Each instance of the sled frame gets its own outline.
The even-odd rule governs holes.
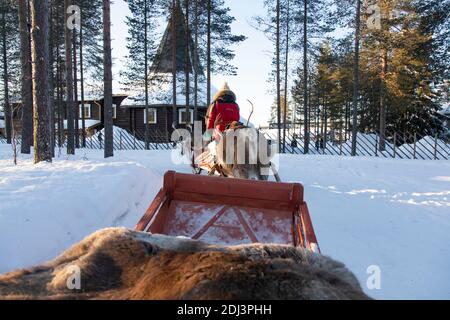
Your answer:
[[[164,184],[147,210],[136,226],[136,230],[144,232],[174,236],[181,236],[205,241],[211,244],[226,245],[233,245],[253,243],[271,243],[286,244],[304,248],[316,252],[320,252],[307,205],[303,198],[303,186],[298,183],[284,183],[236,179],[225,179],[221,177],[204,176],[178,173],[169,170],[164,176]]]

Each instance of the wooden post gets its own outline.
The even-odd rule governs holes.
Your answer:
[[[397,135],[395,131],[394,133],[394,158],[396,158],[396,142],[397,138],[396,134]],[[380,142],[381,144],[381,141]]]
[[[124,149],[123,148],[122,143],[122,131],[120,131],[120,139],[119,143],[120,141],[119,146],[120,150]]]
[[[416,131],[414,134],[414,139],[413,152],[413,156],[415,160],[416,158],[416,146],[417,140]]]
[[[357,0],[356,3],[355,28],[355,49],[353,69],[354,80],[353,83],[353,96],[352,119],[352,152],[351,150],[352,156],[355,156],[357,152],[357,115],[358,107],[359,85],[359,64],[360,36],[361,8],[361,4],[360,0]]]
[[[133,131],[133,147],[135,151],[136,149],[136,134],[134,130]]]
[[[438,136],[436,133],[435,137],[434,152],[434,160],[437,160],[437,144]]]
[[[378,156],[378,135],[376,135],[375,140],[375,156]]]

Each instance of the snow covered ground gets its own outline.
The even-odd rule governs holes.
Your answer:
[[[299,181],[305,185],[305,195],[322,252],[345,263],[357,276],[366,292],[374,298],[397,299],[435,298],[450,299],[450,161],[400,160],[392,159],[285,155],[280,158],[280,175],[286,181]],[[169,169],[190,173],[189,166],[172,164],[170,151],[116,151],[113,159],[103,160],[101,150],[78,150],[76,156],[60,156],[51,164],[33,165],[30,156],[20,156],[17,167],[12,165],[10,146],[0,144],[0,273],[46,261],[97,229],[112,226],[134,227],[161,186],[163,173]],[[381,290],[369,290],[366,286],[367,268],[373,265],[379,266],[381,273]]]

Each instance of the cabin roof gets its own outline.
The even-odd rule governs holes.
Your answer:
[[[173,80],[172,76],[165,76],[161,82],[154,83],[150,83],[148,101],[150,106],[158,106],[173,105]],[[143,90],[138,90],[140,91],[131,92],[127,98],[122,101],[122,106],[141,106],[145,105],[145,96]],[[177,75],[177,94],[176,98],[177,105],[181,106],[186,105],[185,80],[183,72]],[[206,107],[207,103],[206,85],[206,81],[205,77],[200,77],[198,83],[198,88],[197,105]],[[192,78],[190,78],[190,90],[189,104],[193,106],[195,104],[193,88],[194,88],[194,83]],[[218,91],[213,85],[210,90],[212,96]]]
[[[138,109],[143,109],[146,107],[145,104],[138,104],[134,105],[124,105],[120,106],[123,108]],[[171,104],[160,104],[156,105],[152,104],[149,104],[148,107],[151,108],[171,108],[174,106]],[[198,105],[197,108],[201,110],[201,109],[205,109],[208,108],[204,105]],[[186,108],[186,105],[177,105],[177,108]],[[192,105],[188,106],[192,109],[194,108],[194,105]]]

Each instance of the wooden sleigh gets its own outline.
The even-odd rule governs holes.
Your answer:
[[[220,177],[185,174],[169,171],[165,174],[163,186],[144,215],[137,224],[136,230],[172,236],[180,236],[204,241],[211,244],[232,245],[255,243],[267,243],[286,244],[305,248],[315,252],[320,252],[319,246],[314,231],[307,205],[303,198],[303,185],[296,183],[288,183],[235,179],[228,179]]]

